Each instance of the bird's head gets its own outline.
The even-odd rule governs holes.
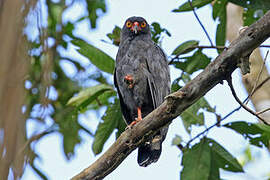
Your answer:
[[[128,18],[125,23],[122,29],[122,36],[134,37],[137,36],[142,35],[146,35],[151,36],[150,33],[150,29],[149,25],[145,19],[141,17],[138,17],[135,16]]]

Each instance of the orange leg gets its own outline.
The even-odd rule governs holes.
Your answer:
[[[136,121],[138,121],[142,120],[142,117],[141,108],[138,107],[137,110],[138,117],[137,117]]]
[[[128,125],[127,128],[130,128],[140,121],[142,120],[142,115],[140,106],[139,108],[138,106],[137,111],[138,116],[139,117],[135,118],[135,120]]]

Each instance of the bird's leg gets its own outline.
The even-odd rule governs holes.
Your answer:
[[[133,88],[134,84],[134,80],[132,76],[131,75],[127,75],[124,77],[124,81],[128,84],[128,88]]]
[[[142,120],[142,115],[140,106],[139,108],[138,106],[137,111],[138,117],[128,125],[126,129],[130,128],[140,121]]]
[[[137,122],[142,120],[142,116],[141,109],[142,108],[138,107],[137,110],[138,117],[135,119]]]

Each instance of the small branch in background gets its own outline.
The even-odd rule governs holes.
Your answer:
[[[249,108],[243,103],[242,103],[240,99],[238,98],[233,86],[231,77],[230,76],[227,80],[228,84],[235,99],[244,109],[255,116],[259,119],[265,124],[270,126],[266,121]]]
[[[188,0],[189,3],[191,7],[194,14],[194,15],[202,28],[208,39],[211,45],[212,47],[213,45],[212,41],[209,35],[204,26],[200,20],[192,4],[191,0]]]
[[[261,45],[258,47],[265,48],[270,48],[270,45]]]
[[[189,49],[197,49],[195,48],[204,49],[226,49],[229,47],[223,46],[219,46],[209,45],[211,46],[203,45],[199,45],[197,46],[192,47]],[[173,60],[179,59],[179,57],[180,55],[173,57],[169,62],[168,64],[170,65],[175,61]],[[258,46],[261,48],[270,48],[270,45],[260,45],[262,46]],[[187,50],[189,50],[188,48]]]
[[[258,115],[266,112],[270,110],[270,108],[267,108],[267,109],[260,111],[256,113]]]
[[[20,150],[20,151],[17,152],[19,153],[23,153],[30,144],[35,141],[40,139],[41,138],[45,135],[55,132],[57,130],[52,129],[52,127],[49,128],[42,132],[38,134],[34,135],[26,141],[24,145]]]
[[[218,46],[210,45],[212,46],[202,45],[200,46],[199,44],[198,46],[194,46],[190,48],[187,48],[187,51],[191,49],[197,49],[195,48],[204,49],[227,49],[227,47],[225,46]],[[168,64],[170,65],[171,64],[175,61],[174,60],[178,59],[181,54],[179,55],[178,55],[174,57],[170,60]]]
[[[227,115],[220,119],[218,119],[216,123],[210,126],[203,131],[198,134],[194,137],[188,141],[184,147],[182,145],[178,145],[178,147],[181,151],[183,148],[187,148],[190,144],[192,142],[196,139],[200,137],[200,136],[205,134],[210,130],[216,126],[220,126],[221,122],[222,122],[236,112],[240,110],[242,106],[240,104],[240,106],[236,108],[229,113]],[[245,100],[244,100],[242,104],[246,102],[255,92],[259,89],[269,80],[270,80],[270,76],[268,77],[257,86],[254,91],[252,95],[251,93],[249,97],[248,95]],[[270,108],[268,108],[266,109],[256,113],[258,115],[270,110]]]
[[[269,50],[268,50],[266,54],[262,65],[261,66],[260,70],[256,78],[255,84],[249,96],[250,99],[250,95],[253,94],[254,94],[254,92],[258,84],[258,83],[263,71],[263,69],[265,65],[266,60],[268,56]],[[246,103],[244,104],[248,104],[249,100],[249,98]]]
[[[253,93],[250,94],[250,97],[253,96],[256,91],[261,88],[264,84],[270,80],[270,76],[269,75],[266,79],[261,82],[262,83],[258,85]],[[248,98],[249,98],[249,97],[248,96]]]
[[[202,135],[206,133],[210,130],[216,126],[220,126],[220,123],[226,119],[233,114],[241,109],[241,106],[240,106],[236,108],[229,113],[224,117],[220,119],[214,124],[210,126],[203,131],[198,134],[187,142],[184,148],[187,148],[190,144],[192,142],[196,139],[200,137]],[[183,149],[182,147],[181,151]]]

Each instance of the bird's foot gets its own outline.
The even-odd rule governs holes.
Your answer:
[[[130,129],[131,128],[137,123],[142,120],[142,116],[141,109],[139,106],[137,109],[138,116],[139,117],[135,118],[135,120],[130,123],[126,128],[126,129]]]
[[[125,81],[128,85],[128,88],[133,88],[134,86],[134,80],[132,76],[130,75],[126,75],[124,78],[124,83]]]
[[[135,120],[130,123],[126,128],[126,129],[130,129],[136,124],[143,119],[141,118],[135,118]]]

